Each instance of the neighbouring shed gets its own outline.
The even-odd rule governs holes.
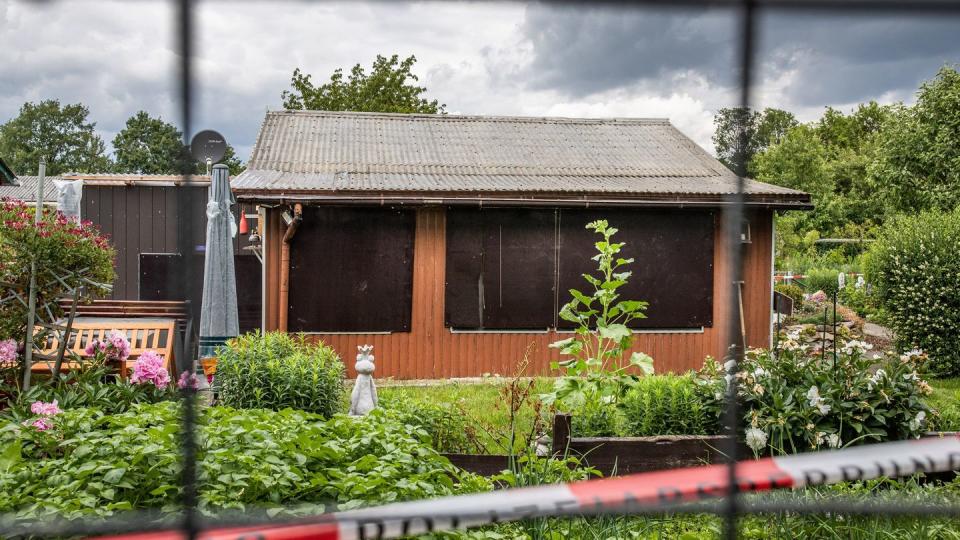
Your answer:
[[[181,256],[177,247],[178,229],[183,224],[177,190],[189,190],[189,210],[193,216],[192,253],[196,260],[196,281],[193,286],[198,296],[191,302],[197,311],[202,283],[203,251],[205,236],[207,191],[210,181],[208,176],[190,177],[188,186],[180,175],[132,174],[91,174],[70,173],[60,176],[47,176],[44,183],[44,202],[54,206],[58,200],[54,180],[83,181],[81,219],[92,221],[109,239],[117,254],[115,263],[116,277],[109,300],[182,300],[186,296],[178,279]],[[245,330],[259,329],[261,321],[261,265],[251,251],[242,249],[248,245],[246,236],[238,235],[235,246],[241,326]],[[32,203],[36,200],[38,176],[17,176],[17,185],[0,184],[0,197],[12,197]],[[241,210],[250,213],[251,209],[238,206],[235,212],[238,220]]]
[[[665,120],[535,118],[302,111],[268,112],[246,171],[233,180],[238,200],[259,205],[263,228],[264,328],[312,334],[350,357],[358,344],[373,343],[378,359],[378,375],[410,379],[511,374],[532,343],[531,373],[546,373],[558,354],[547,345],[571,330],[557,315],[571,288],[587,286],[580,274],[593,270],[593,236],[583,225],[601,217],[621,230],[616,239],[626,242],[625,255],[636,258],[624,297],[649,301],[648,318],[638,322],[636,348],[652,355],[660,372],[698,368],[706,355],[720,356],[732,288],[721,226],[721,211],[735,192],[737,177]],[[747,218],[740,233],[745,246],[743,301],[747,343],[752,346],[768,346],[771,334],[773,215],[776,210],[810,208],[809,194],[748,180],[745,184]]]

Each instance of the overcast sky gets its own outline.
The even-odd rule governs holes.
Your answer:
[[[296,66],[324,81],[335,67],[368,66],[377,54],[417,55],[416,72],[432,98],[440,99],[450,113],[504,115],[603,117],[665,117],[711,152],[712,116],[718,108],[736,104],[735,21],[733,12],[561,7],[515,3],[331,3],[206,1],[198,9],[198,99],[196,129],[219,129],[247,160],[265,111],[282,107],[280,96]],[[55,1],[36,3],[0,0],[0,122],[12,118],[24,102],[54,98],[86,104],[107,144],[130,116],[141,108],[176,124],[174,12],[166,2]],[[847,109],[862,101],[911,101],[918,83],[933,76],[942,65],[960,62],[960,21],[939,17],[872,16],[865,18],[789,13],[764,13],[761,25],[757,105],[790,109],[803,120],[817,119],[826,105]]]

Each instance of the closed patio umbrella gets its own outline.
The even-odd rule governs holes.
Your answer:
[[[218,164],[213,167],[206,210],[207,224],[204,274],[199,335],[199,354],[200,358],[213,356],[217,347],[224,344],[226,340],[237,336],[239,332],[233,241],[233,237],[236,233],[236,226],[230,207],[236,202],[230,189],[228,169],[226,165]]]

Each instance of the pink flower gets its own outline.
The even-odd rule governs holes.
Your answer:
[[[116,330],[112,330],[108,339],[109,343],[107,354],[112,360],[121,361],[125,360],[129,357],[130,345],[126,335]]]
[[[46,418],[39,418],[32,420],[27,420],[22,423],[26,426],[31,426],[35,428],[39,431],[45,431],[52,428],[53,426],[52,422]]]
[[[199,379],[196,374],[189,371],[183,371],[178,379],[177,386],[179,389],[190,388],[195,389],[199,388]]]
[[[170,381],[170,377],[169,373],[165,367],[163,359],[160,355],[153,351],[147,350],[134,362],[133,372],[130,379],[133,384],[141,384],[152,383],[158,388],[163,388],[169,385]]]
[[[18,353],[18,345],[15,339],[10,339],[6,340],[0,341],[0,363],[12,363],[17,359]]]
[[[61,413],[62,411],[58,406],[58,402],[56,399],[49,403],[37,401],[31,404],[31,413],[44,416],[53,416]]]

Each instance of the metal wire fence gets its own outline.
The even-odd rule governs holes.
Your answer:
[[[0,516],[0,537],[32,536],[37,537],[83,536],[166,530],[180,530],[184,538],[193,539],[204,530],[216,527],[276,525],[283,520],[244,515],[223,515],[217,518],[201,518],[197,508],[197,404],[195,390],[189,387],[181,391],[182,424],[180,428],[182,511],[174,515],[145,511],[132,511],[106,519],[90,520],[52,520],[26,525],[10,516]],[[683,10],[718,8],[734,11],[738,19],[736,71],[739,75],[738,107],[750,108],[756,72],[758,16],[771,12],[816,12],[821,14],[872,15],[880,13],[903,16],[934,15],[960,18],[960,1],[954,0],[652,0],[607,1],[597,2],[555,2],[577,6],[607,5],[627,9],[669,8]],[[766,513],[869,515],[960,518],[960,507],[902,502],[866,502],[839,498],[826,501],[791,500],[766,501],[738,493],[738,466],[741,450],[734,435],[729,435],[725,449],[728,492],[713,502],[690,503],[632,504],[565,511],[553,509],[548,516],[687,514],[713,514],[724,517],[724,538],[736,539],[739,518],[745,514]],[[195,107],[194,69],[196,0],[171,0],[175,9],[176,50],[179,60],[176,71],[179,114],[185,146],[193,130]],[[737,297],[736,287],[742,276],[743,247],[739,239],[739,225],[744,217],[744,181],[746,162],[742,159],[734,165],[738,178],[736,193],[723,207],[724,230],[728,234],[726,255],[732,272],[730,300]],[[734,300],[727,305],[729,356],[728,373],[735,374],[744,353],[738,307]],[[733,377],[727,391],[723,422],[730,434],[736,434],[740,412],[737,400],[737,378]],[[191,252],[194,218],[188,211],[180,215],[178,243],[180,253]],[[194,258],[183,257],[180,279],[188,298],[193,298]],[[327,517],[290,519],[288,523],[322,523]],[[180,208],[188,207],[189,190],[178,190]],[[183,183],[191,183],[192,164],[184,162]],[[738,133],[744,147],[748,132]],[[478,509],[478,516],[487,514],[483,509]]]

